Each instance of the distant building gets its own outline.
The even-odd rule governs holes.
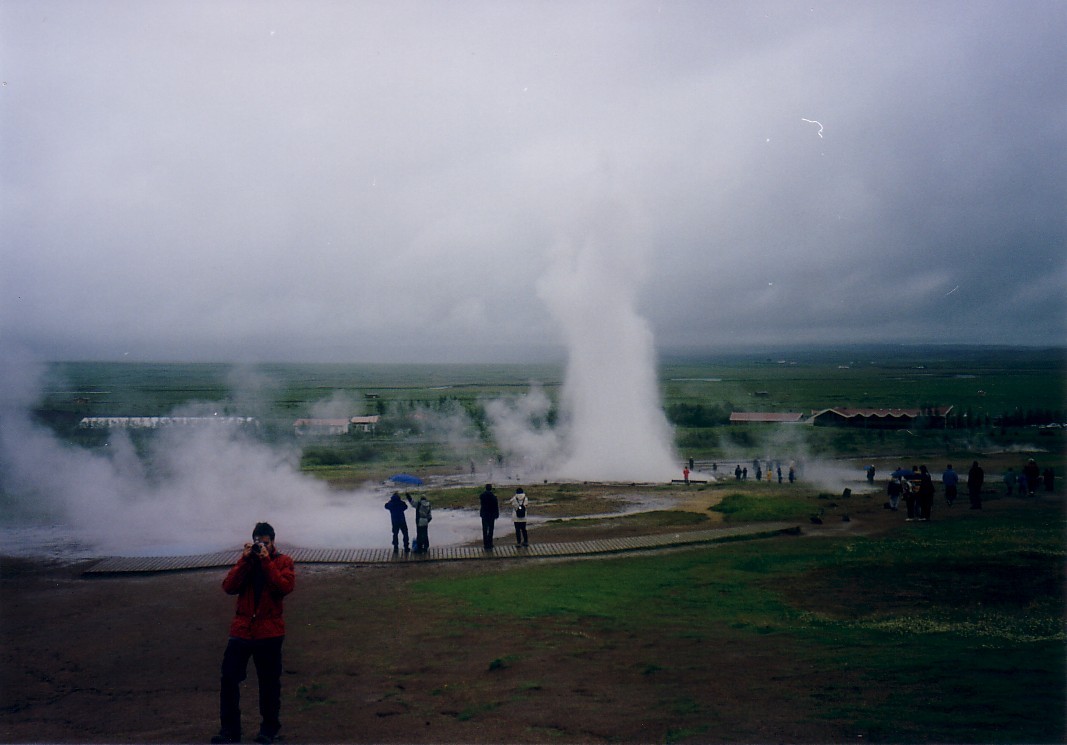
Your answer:
[[[380,419],[380,415],[360,416],[346,418],[305,418],[294,420],[294,433],[299,436],[331,436],[344,435],[356,431],[369,433],[374,431]]]
[[[749,412],[731,412],[729,420],[731,424],[746,423],[800,423],[804,421],[803,413]]]
[[[253,417],[231,416],[209,416],[197,417],[165,416],[163,417],[84,417],[79,421],[78,428],[83,429],[154,429],[179,426],[258,426],[258,420]]]
[[[350,420],[352,430],[356,430],[369,433],[374,431],[380,419],[380,415],[372,415],[368,416],[360,416],[352,417]]]
[[[350,422],[349,418],[331,418],[327,419],[313,418],[302,418],[294,421],[294,431],[297,436],[332,435],[343,435],[348,433]]]
[[[877,409],[831,408],[812,412],[811,422],[816,426],[841,426],[880,429],[935,428],[945,428],[946,418],[953,406],[943,407],[914,408],[908,409]]]

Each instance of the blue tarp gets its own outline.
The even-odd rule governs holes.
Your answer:
[[[400,473],[392,476],[387,480],[397,483],[416,485],[423,485],[423,480],[413,475]]]

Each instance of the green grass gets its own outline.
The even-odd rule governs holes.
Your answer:
[[[225,364],[66,362],[49,366],[37,412],[67,440],[86,447],[103,447],[102,434],[76,430],[77,421],[85,415],[148,416],[167,414],[191,405],[204,405],[221,414],[250,415],[260,419],[259,437],[305,449],[304,466],[316,476],[341,485],[382,477],[387,471],[458,472],[473,459],[480,464],[497,455],[485,421],[484,402],[503,396],[525,394],[531,381],[538,381],[551,398],[558,400],[562,365],[489,365],[265,364],[241,367]],[[733,410],[804,411],[834,406],[893,407],[952,405],[983,426],[945,431],[879,432],[805,427],[802,431],[762,426],[695,426],[692,417],[676,422],[675,439],[680,456],[720,460],[767,455],[768,448],[831,457],[916,453],[962,460],[1020,444],[1050,452],[1051,464],[1062,472],[1065,434],[1019,426],[1003,429],[985,424],[988,419],[1011,413],[1063,416],[1067,364],[1062,350],[885,348],[792,353],[769,358],[754,354],[696,361],[664,361],[658,370],[664,411],[713,413],[712,424]],[[314,404],[340,394],[352,402],[353,413],[384,413],[378,434],[352,438],[293,439],[292,420],[310,415]],[[463,414],[470,420],[460,447],[443,434],[417,431],[415,411]]]
[[[812,512],[811,503],[797,495],[774,493],[761,494],[741,493],[732,493],[723,497],[721,501],[709,509],[723,514],[725,522],[756,522],[790,520],[805,520]]]
[[[1063,717],[1065,632],[1064,627],[1064,515],[1060,509],[998,513],[928,524],[921,530],[901,530],[885,538],[783,539],[721,545],[716,548],[646,557],[523,567],[520,583],[511,572],[419,581],[414,591],[446,598],[459,617],[579,624],[590,635],[620,633],[636,638],[776,637],[816,671],[838,671],[839,682],[813,682],[812,699],[820,717],[849,723],[874,741],[1061,742],[1065,734]],[[657,678],[678,661],[645,657],[646,677]],[[682,726],[671,739],[700,734]]]

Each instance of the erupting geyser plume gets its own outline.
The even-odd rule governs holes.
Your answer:
[[[562,243],[554,247],[552,265],[536,289],[562,328],[569,356],[562,391],[560,433],[562,456],[553,475],[571,480],[658,481],[670,479],[676,468],[670,428],[662,409],[656,373],[656,359],[652,332],[647,322],[635,310],[635,289],[642,273],[640,253],[625,227],[630,224],[616,208],[595,215],[599,224],[576,244]]]

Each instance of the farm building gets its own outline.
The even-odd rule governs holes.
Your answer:
[[[358,430],[364,432],[373,432],[375,429],[380,419],[380,415],[371,415],[369,416],[358,416],[352,417],[350,421],[353,430]]]
[[[803,414],[788,412],[783,413],[769,412],[731,412],[729,420],[731,424],[746,423],[799,423],[803,422]]]
[[[297,435],[302,436],[325,435],[343,435],[348,433],[350,422],[348,418],[335,418],[322,419],[302,418],[294,421],[294,430]]]
[[[178,426],[258,426],[258,420],[253,417],[229,416],[194,417],[172,416],[163,417],[83,417],[78,424],[78,429],[154,429]]]
[[[882,429],[931,428],[944,428],[947,416],[953,406],[943,407],[900,409],[878,409],[830,408],[812,413],[811,421],[816,426],[841,426]]]
[[[298,436],[331,435],[345,435],[352,431],[373,432],[380,419],[378,415],[371,416],[358,416],[349,418],[321,419],[304,418],[295,420],[294,425],[294,431]]]

